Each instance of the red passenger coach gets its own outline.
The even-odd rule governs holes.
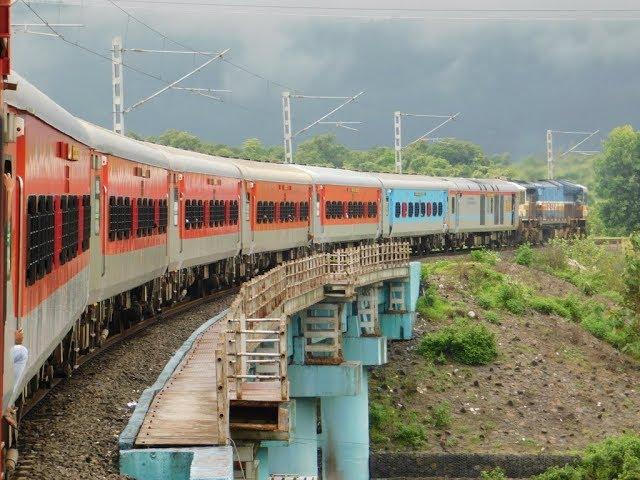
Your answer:
[[[206,278],[211,279],[212,286],[217,286],[232,276],[233,262],[226,261],[237,256],[241,247],[240,235],[241,225],[241,192],[242,180],[238,168],[226,159],[221,159],[194,152],[188,152],[169,147],[154,146],[168,156],[171,165],[170,206],[172,217],[170,224],[170,232],[176,229],[175,241],[170,241],[170,271],[201,265],[207,265],[202,274]]]
[[[244,179],[243,215],[247,222],[243,224],[243,254],[251,255],[263,252],[271,252],[270,256],[264,256],[264,261],[271,262],[294,257],[310,246],[309,226],[310,222],[311,177],[294,167],[281,164],[254,162],[232,159],[224,159],[233,162],[240,170]]]
[[[381,184],[379,180],[369,174],[356,171],[348,172],[331,168],[301,165],[296,167],[313,177],[314,191],[314,210],[313,237],[315,243],[346,243],[358,241],[364,239],[375,239],[380,235],[381,203]]]
[[[24,329],[24,344],[29,352],[28,364],[16,389],[12,390],[15,381],[11,369],[5,369],[3,407],[10,405],[28,379],[38,372],[41,366],[86,307],[89,289],[89,276],[91,221],[90,198],[90,152],[88,135],[79,121],[24,80],[13,75],[10,81],[19,83],[19,90],[5,93],[8,106],[5,134],[7,142],[3,151],[3,171],[11,176],[10,182],[14,185],[9,222],[11,241],[10,281],[7,286],[9,304],[4,329],[5,338],[13,340],[16,329]]]
[[[95,150],[93,156],[92,194],[97,221],[94,225],[93,236],[96,246],[92,254],[90,302],[95,303],[149,282],[163,274],[168,264],[167,240],[168,224],[168,187],[169,163],[164,154],[149,146],[99,127],[83,122]]]
[[[89,197],[89,148],[70,137],[58,131],[32,115],[16,112],[24,123],[23,132],[8,149],[14,164],[10,167],[15,173],[16,183],[14,207],[13,238],[18,239],[19,248],[14,249],[12,263],[18,267],[13,270],[16,301],[16,314],[21,317],[26,315],[89,265],[90,212]],[[79,289],[75,293],[86,299],[87,295],[86,285],[78,285]]]

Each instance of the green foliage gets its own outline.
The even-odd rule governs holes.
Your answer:
[[[570,240],[560,239],[555,239],[535,254],[535,265],[539,268],[567,281],[573,284],[587,295],[603,295],[613,299],[619,299],[625,289],[624,280],[625,258],[617,252],[610,250],[606,246],[598,245],[591,238]]]
[[[557,467],[552,468],[540,475],[533,477],[533,480],[636,480],[640,478],[640,435],[623,435],[617,437],[613,437],[588,447],[577,465],[566,466],[561,468]]]
[[[603,146],[603,154],[596,163],[596,192],[602,200],[599,205],[600,216],[610,232],[614,234],[619,233],[628,234],[640,227],[640,171],[640,132],[634,130],[632,126],[626,125],[614,129],[609,135]]]
[[[485,263],[489,265],[496,265],[500,258],[496,252],[483,248],[471,251],[470,256],[471,260],[476,262]]]
[[[530,266],[533,262],[534,254],[532,247],[528,242],[524,244],[520,245],[516,251],[515,258],[516,263],[520,265],[526,266]]]
[[[482,470],[480,478],[484,480],[506,480],[507,478],[504,470],[500,467],[496,467],[490,470]]]
[[[418,350],[426,359],[435,360],[439,355],[444,355],[458,362],[469,365],[484,365],[494,360],[498,353],[495,335],[483,324],[475,323],[465,319],[458,319],[454,324],[443,328],[438,331],[424,335],[419,346]]]
[[[423,446],[427,439],[427,433],[423,426],[417,423],[403,423],[398,426],[397,432],[394,436],[394,438],[408,446],[415,448]]]
[[[373,401],[369,405],[370,437],[371,441],[375,444],[383,444],[387,442],[392,438],[402,445],[414,448],[418,448],[426,443],[427,437],[427,433],[425,428],[418,420],[418,414],[414,411],[407,412],[403,416],[389,404],[387,399],[384,403]]]
[[[435,285],[430,285],[419,299],[416,305],[417,310],[423,318],[430,320],[440,321],[455,313],[455,308],[445,299],[440,296]]]
[[[439,429],[443,429],[450,426],[452,419],[450,403],[443,401],[434,406],[431,413],[430,422],[433,427]]]
[[[630,245],[626,250],[625,254],[624,283],[624,298],[628,306],[638,315],[640,315],[640,232],[636,232],[630,236]]]
[[[502,324],[501,323],[500,317],[498,313],[493,311],[487,311],[484,316],[485,320],[492,324],[498,325]]]

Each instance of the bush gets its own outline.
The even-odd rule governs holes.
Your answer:
[[[440,356],[445,355],[461,363],[469,365],[483,365],[491,362],[497,355],[497,343],[494,335],[485,325],[471,322],[465,319],[460,319],[453,324],[433,333],[426,334],[422,340],[418,351],[428,359],[434,360]]]
[[[499,255],[495,252],[482,248],[480,249],[471,251],[470,256],[471,260],[476,262],[483,263],[490,265],[496,265],[499,260]]]
[[[431,415],[431,423],[434,428],[441,429],[448,427],[451,423],[452,418],[450,410],[450,403],[446,402],[441,402],[434,406]]]
[[[496,467],[491,470],[482,470],[480,478],[484,480],[506,480],[507,478],[504,470],[500,467]]]
[[[527,266],[531,266],[533,262],[534,255],[534,251],[529,243],[521,244],[516,251],[515,260],[517,264]]]
[[[640,435],[624,435],[607,439],[597,444],[588,447],[578,464],[574,466],[556,467],[550,469],[544,473],[533,478],[537,480],[636,480],[640,478]]]
[[[394,438],[403,443],[414,448],[417,448],[423,445],[427,439],[427,434],[424,427],[416,423],[409,423],[407,424],[400,424]]]
[[[526,291],[521,285],[514,283],[502,283],[496,288],[495,295],[496,301],[498,306],[509,311],[514,314],[518,315],[523,314],[527,307],[525,295]]]

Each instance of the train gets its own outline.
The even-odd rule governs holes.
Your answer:
[[[18,88],[5,91],[3,178],[8,191],[5,236],[5,323],[3,331],[3,410],[22,406],[58,376],[72,374],[80,356],[100,348],[106,340],[170,306],[236,285],[282,262],[316,252],[365,243],[399,240],[408,242],[416,254],[483,246],[498,247],[525,241],[539,241],[554,235],[583,235],[586,230],[586,188],[567,181],[518,182],[499,179],[441,178],[427,176],[361,172],[314,166],[278,164],[212,156],[131,139],[77,118],[16,73],[8,78]],[[28,358],[23,374],[15,375],[10,356],[16,330],[23,329]],[[15,447],[16,426],[4,424],[4,451]]]

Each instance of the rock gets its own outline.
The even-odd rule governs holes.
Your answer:
[[[475,387],[479,387],[479,381],[477,380],[475,380],[473,384]]]
[[[469,311],[467,314],[468,317],[474,319],[472,318],[476,318],[477,315],[476,314],[474,311]]]

